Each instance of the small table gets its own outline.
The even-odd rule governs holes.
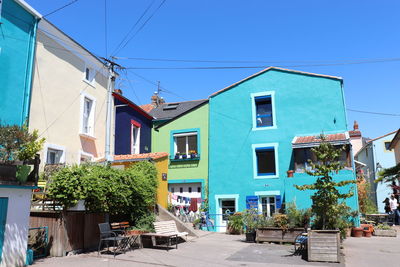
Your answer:
[[[142,248],[141,235],[139,234],[128,235],[130,234],[126,235],[125,235],[128,239],[127,243],[128,243],[129,248],[135,248],[136,244],[139,248]]]

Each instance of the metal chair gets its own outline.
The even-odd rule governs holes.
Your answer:
[[[294,255],[302,255],[307,249],[307,242],[308,236],[306,232],[299,234],[295,237],[294,244]]]
[[[114,249],[113,253],[115,259],[115,257],[117,250],[122,251],[125,253],[127,248],[129,247],[129,237],[123,236],[122,237],[123,231],[117,230],[111,230],[110,225],[109,223],[101,223],[99,224],[98,224],[100,232],[100,239],[98,249],[98,254],[100,254],[100,251],[102,243],[105,242],[107,243],[107,249],[109,252],[109,243],[112,242],[113,244]]]

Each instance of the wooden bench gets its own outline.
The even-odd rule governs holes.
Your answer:
[[[165,239],[167,248],[169,248],[172,244],[173,246],[172,241],[175,239],[176,250],[178,247],[178,238],[181,237],[186,236],[186,241],[187,239],[188,232],[179,232],[174,221],[170,220],[172,221],[153,222],[156,233],[146,233],[141,235],[151,237],[152,243],[153,246],[157,246],[157,239]]]
[[[129,222],[113,222],[115,223],[111,223],[111,228],[113,231],[117,230],[125,232],[127,228],[129,228],[130,227]]]

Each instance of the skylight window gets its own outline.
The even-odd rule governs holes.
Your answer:
[[[173,110],[177,108],[179,104],[180,103],[169,103],[171,104],[166,104],[163,108],[163,110]]]

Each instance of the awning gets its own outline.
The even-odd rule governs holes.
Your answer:
[[[321,140],[320,135],[312,135],[308,136],[295,136],[292,142],[292,147],[294,148],[298,148],[317,147],[321,142]],[[348,132],[343,133],[331,134],[326,134],[325,137],[326,137],[326,141],[332,144],[333,145],[343,145],[350,144],[350,142]]]

